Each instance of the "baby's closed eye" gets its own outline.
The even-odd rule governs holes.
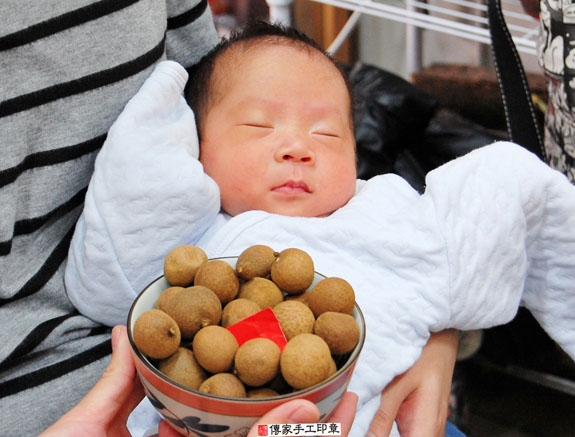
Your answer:
[[[241,134],[246,136],[246,138],[262,138],[267,136],[273,133],[275,129],[271,124],[255,122],[247,122],[245,123],[239,123],[236,127],[240,130]]]
[[[342,137],[338,134],[340,133],[329,131],[315,131],[311,134],[314,135],[331,138],[340,138]]]
[[[251,128],[267,129],[271,129],[275,128],[271,125],[263,123],[254,123],[248,122],[250,123],[243,123],[239,125],[242,126]]]

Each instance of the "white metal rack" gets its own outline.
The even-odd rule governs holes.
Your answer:
[[[312,0],[322,3],[353,11],[347,23],[327,51],[335,52],[345,40],[356,25],[361,14],[365,14],[406,24],[406,30],[408,61],[408,71],[412,72],[420,70],[421,60],[421,29],[427,29],[486,44],[490,44],[490,38],[487,21],[487,6],[483,1],[479,0]],[[519,0],[502,0],[503,12],[510,32],[515,42],[518,51],[530,55],[536,55],[536,38],[538,30],[538,21],[524,13]],[[270,10],[270,20],[289,24],[292,0],[267,0]]]

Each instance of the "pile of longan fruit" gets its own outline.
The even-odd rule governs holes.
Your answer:
[[[133,326],[133,339],[138,349],[162,372],[177,383],[202,392],[231,397],[272,397],[313,386],[325,380],[337,371],[337,362],[343,362],[359,342],[360,328],[352,315],[355,303],[354,289],[343,278],[331,277],[322,279],[308,292],[315,275],[313,260],[307,252],[296,248],[286,249],[278,253],[266,245],[253,245],[242,252],[237,260],[235,269],[222,259],[209,260],[204,251],[197,246],[188,245],[175,248],[165,257],[164,276],[171,286],[161,293],[154,308],[141,314]],[[271,308],[287,340],[283,350],[271,339],[263,337],[253,338],[239,346],[235,336],[226,328],[267,308]]]

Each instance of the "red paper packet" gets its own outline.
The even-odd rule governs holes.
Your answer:
[[[273,311],[269,307],[226,328],[235,336],[239,346],[249,340],[256,338],[268,338],[276,343],[282,352],[287,342],[287,340]]]

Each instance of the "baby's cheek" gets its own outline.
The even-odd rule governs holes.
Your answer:
[[[232,216],[234,216],[251,209],[248,196],[246,192],[246,188],[244,185],[231,183],[232,184],[226,184],[220,187],[222,209]]]
[[[356,185],[356,181],[355,172],[347,174],[339,183],[334,183],[331,188],[332,192],[332,197],[334,200],[334,210],[339,208],[345,205],[353,196],[355,192]]]
[[[238,210],[236,205],[228,198],[223,195],[221,197],[221,208],[228,214],[232,216],[235,216],[242,212],[244,212]]]

